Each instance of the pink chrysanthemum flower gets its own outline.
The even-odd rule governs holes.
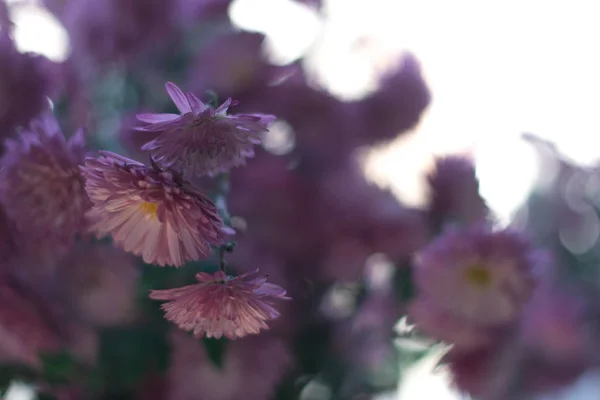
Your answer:
[[[143,257],[144,261],[151,264],[181,266],[187,261],[205,258],[210,255],[210,245],[221,245],[225,243],[227,235],[233,234],[233,230],[225,226],[214,203],[181,177],[179,173],[169,169],[162,169],[153,162],[151,167],[108,151],[101,151],[100,158],[88,158],[81,169],[86,180],[85,187],[94,205],[87,215],[92,221],[91,229],[99,236],[112,235],[114,243],[125,250]]]
[[[486,341],[485,337],[515,321],[519,317],[522,307],[529,299],[534,282],[534,271],[544,259],[541,252],[533,250],[528,240],[520,233],[508,230],[492,231],[484,226],[474,226],[464,230],[453,229],[447,231],[418,254],[415,263],[415,283],[418,293],[417,298],[412,303],[410,313],[416,325],[434,338],[469,347]]]
[[[85,212],[91,204],[85,191],[79,165],[84,159],[84,139],[82,131],[77,132],[69,141],[66,140],[53,115],[48,111],[32,121],[29,127],[22,130],[17,140],[9,139],[5,142],[5,153],[0,161],[2,168],[0,179],[0,199],[7,215],[14,221],[19,231],[27,235],[30,240],[68,248],[73,242],[77,234],[84,230]]]
[[[166,166],[195,176],[208,175],[212,176],[244,164],[245,159],[254,155],[253,146],[261,143],[261,135],[268,130],[268,125],[274,121],[275,116],[259,114],[245,114],[229,115],[227,111],[234,103],[230,98],[216,109],[205,104],[191,93],[184,93],[175,84],[167,82],[166,90],[181,114],[138,114],[137,119],[145,124],[135,129],[160,135],[144,145],[142,149],[149,152],[158,161]]]
[[[150,299],[169,301],[161,306],[166,312],[165,317],[179,326],[183,330],[192,331],[197,338],[205,334],[208,337],[237,339],[252,334],[258,334],[261,329],[269,329],[265,321],[277,318],[280,314],[273,308],[272,301],[278,299],[287,299],[285,290],[277,285],[266,282],[266,276],[249,278],[259,270],[233,277],[228,276],[220,270],[214,274],[200,273],[196,275],[197,284],[172,289],[151,291]]]

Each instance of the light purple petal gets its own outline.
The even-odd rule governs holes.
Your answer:
[[[205,111],[208,107],[199,99],[193,94],[191,93],[187,93],[186,95],[188,102],[191,107],[192,111],[197,115],[200,114]]]
[[[178,109],[183,114],[190,113],[191,109],[188,101],[185,95],[178,86],[168,81],[165,85],[166,90]]]
[[[160,123],[169,122],[180,117],[179,115],[166,113],[162,114],[152,113],[144,113],[140,114],[135,115],[139,121],[149,123]]]

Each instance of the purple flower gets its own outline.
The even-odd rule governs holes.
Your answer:
[[[68,31],[71,41],[73,57],[78,63],[84,62],[90,66],[133,57],[148,49],[154,48],[171,36],[174,26],[175,9],[170,0],[82,0],[70,1],[63,5],[57,5],[55,0],[45,0],[62,21]]]
[[[230,342],[224,355],[223,367],[219,368],[211,361],[204,346],[191,336],[175,329],[170,336],[170,343],[172,351],[171,365],[167,375],[168,399],[187,400],[198,400],[198,393],[202,393],[202,400],[228,400],[241,399],[264,400],[273,398],[281,381],[294,367],[293,355],[285,339],[269,333]]]
[[[259,271],[258,270],[235,277],[226,276],[224,272],[219,271],[212,275],[207,273],[196,274],[197,284],[172,289],[151,291],[150,298],[168,301],[162,307],[166,312],[165,317],[179,326],[182,330],[191,331],[198,337],[204,335],[208,337],[236,339],[252,334],[258,334],[261,329],[268,329],[266,321],[279,317],[279,313],[272,307],[272,301],[278,299],[285,299],[286,290],[276,285],[266,282],[266,277],[249,278]]]
[[[484,226],[475,226],[465,230],[449,230],[417,254],[414,267],[415,283],[418,295],[411,305],[411,315],[416,325],[434,338],[466,346],[485,341],[486,336],[514,322],[519,318],[522,307],[529,299],[534,281],[534,270],[543,259],[540,253],[533,250],[529,242],[522,234],[508,230],[492,231]]]
[[[0,126],[3,135],[7,135],[14,127],[27,125],[31,119],[42,112],[47,103],[46,97],[51,89],[50,68],[51,62],[43,57],[31,54],[22,54],[18,52],[12,40],[6,34],[0,33],[0,75],[2,79],[0,83]]]
[[[142,149],[148,151],[165,166],[198,176],[207,174],[213,176],[220,172],[224,172],[235,166],[244,165],[246,158],[254,156],[253,145],[261,143],[261,134],[265,133],[269,124],[274,121],[275,116],[259,114],[248,114],[228,115],[226,110],[235,103],[230,99],[215,109],[203,103],[193,93],[183,93],[175,84],[168,82],[165,87],[181,114],[140,114],[137,119],[146,124],[136,129],[149,132],[160,133],[157,138],[145,144]]]
[[[479,192],[479,184],[472,161],[465,157],[457,156],[448,156],[436,159],[435,168],[428,178],[430,188],[429,213],[434,225],[438,229],[451,220],[466,224],[483,221],[488,216],[488,209]]]
[[[79,170],[79,165],[84,159],[84,141],[83,132],[79,131],[67,142],[51,112],[46,112],[31,122],[29,127],[22,130],[17,140],[9,139],[5,142],[6,153],[0,161],[2,165],[0,184],[0,199],[8,216],[14,221],[18,229],[33,241],[38,241],[67,248],[71,246],[77,234],[82,233],[85,227],[85,212],[91,205],[83,186],[83,179]]]
[[[88,158],[81,169],[86,180],[85,188],[93,203],[93,207],[88,213],[92,223],[91,229],[99,236],[111,235],[115,244],[127,251],[142,256],[145,262],[163,266],[167,265],[182,266],[185,261],[206,258],[211,254],[210,245],[223,245],[226,241],[226,236],[234,232],[225,226],[214,204],[187,181],[183,180],[180,174],[170,169],[161,169],[153,162],[151,167],[108,151],[101,151],[101,156],[97,158]]]

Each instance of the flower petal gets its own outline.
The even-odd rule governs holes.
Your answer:
[[[178,109],[183,114],[190,113],[191,111],[190,105],[185,95],[178,86],[171,82],[167,82],[165,86],[166,90]]]

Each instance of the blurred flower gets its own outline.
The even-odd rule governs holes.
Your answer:
[[[228,115],[226,110],[235,103],[230,99],[215,109],[203,103],[191,93],[184,93],[173,83],[167,82],[166,89],[181,114],[140,114],[137,118],[146,125],[136,128],[143,131],[161,133],[157,138],[144,145],[142,149],[150,152],[157,160],[166,166],[189,173],[194,176],[215,175],[220,172],[225,172],[232,167],[245,164],[245,159],[254,155],[253,146],[261,142],[261,134],[267,131],[268,125],[275,120],[275,116],[259,114],[248,114]]]
[[[400,67],[393,71],[388,72],[381,80],[377,91],[358,103],[359,114],[356,121],[361,124],[358,130],[363,144],[369,145],[393,139],[399,134],[408,130],[417,124],[423,111],[429,103],[430,95],[421,75],[420,66],[415,58],[406,54]]]
[[[203,400],[243,400],[248,399],[267,400],[273,397],[282,378],[289,372],[293,362],[292,355],[285,341],[281,338],[268,333],[258,336],[253,336],[238,340],[229,343],[225,350],[223,365],[220,369],[210,361],[202,342],[180,331],[174,331],[171,336],[172,357],[171,366],[168,374],[169,386],[169,394],[167,398],[171,400],[195,400],[201,392]]]
[[[191,331],[198,337],[205,335],[208,337],[236,339],[252,334],[258,334],[261,329],[269,329],[265,321],[277,318],[280,314],[272,307],[272,301],[278,299],[286,299],[284,289],[276,285],[266,282],[266,277],[249,278],[259,270],[234,277],[228,276],[221,270],[212,275],[204,272],[196,275],[197,284],[172,289],[151,291],[150,298],[168,301],[162,307],[166,312],[165,317],[179,326],[182,330]]]
[[[94,204],[88,215],[92,221],[91,230],[100,236],[111,235],[114,242],[125,250],[142,256],[145,262],[163,266],[168,265],[181,266],[186,261],[209,257],[211,253],[210,245],[220,245],[225,243],[227,235],[233,233],[231,229],[225,226],[214,204],[175,171],[162,169],[154,163],[149,167],[135,161],[107,151],[102,151],[99,158],[88,158],[82,170],[86,180],[85,188]]]
[[[47,104],[47,96],[52,89],[51,80],[51,69],[52,63],[44,57],[32,54],[22,54],[18,52],[12,40],[4,32],[0,34],[0,75],[2,79],[0,83],[0,128],[4,137],[10,134],[15,127],[26,125],[34,117],[41,113]]]
[[[435,229],[441,229],[444,223],[455,222],[467,224],[484,221],[488,213],[488,209],[483,199],[479,193],[479,183],[476,176],[475,168],[471,160],[460,156],[447,156],[436,159],[434,171],[428,177],[430,190],[429,207],[429,214]]]
[[[68,256],[61,264],[59,271],[69,305],[81,319],[95,326],[102,326],[121,325],[132,321],[136,314],[136,291],[138,283],[139,273],[135,261],[131,255],[111,246],[102,245],[80,246]]]
[[[72,52],[72,57],[91,66],[134,56],[145,50],[155,47],[163,40],[168,37],[173,26],[174,9],[170,0],[105,0],[100,2],[92,0],[69,0],[61,6],[51,4],[53,10],[62,21],[68,31],[71,42]],[[46,2],[56,3],[56,1],[46,0]]]
[[[558,363],[585,359],[586,325],[584,319],[584,300],[575,293],[570,293],[564,288],[548,285],[543,285],[538,288],[524,311],[521,322],[522,337],[523,343],[548,362]]]
[[[221,98],[231,97],[239,99],[250,93],[254,94],[268,84],[276,68],[268,64],[261,50],[264,39],[264,35],[256,33],[242,32],[235,32],[218,36],[214,39],[199,53],[192,69],[193,73],[191,85],[197,92],[213,91]]]
[[[40,242],[49,247],[58,245],[62,249],[68,249],[74,241],[77,234],[84,230],[85,212],[90,207],[90,202],[85,192],[79,166],[84,157],[84,140],[82,131],[78,131],[69,141],[66,140],[51,112],[47,112],[32,121],[29,127],[22,130],[17,140],[8,139],[5,144],[7,151],[1,160],[2,166],[0,185],[0,199],[8,216],[15,222],[19,231],[25,234],[30,242]]]
[[[474,226],[464,230],[452,229],[447,231],[418,253],[415,259],[414,275],[417,297],[411,306],[411,311],[415,324],[436,339],[451,341],[456,338],[457,332],[473,330],[477,338],[488,330],[494,330],[513,322],[519,317],[523,304],[528,301],[534,282],[534,270],[542,260],[541,254],[533,249],[530,243],[523,234],[512,230],[492,231],[484,226]]]
[[[445,354],[440,363],[446,366],[449,370],[453,386],[462,393],[466,393],[475,398],[483,394],[487,390],[489,382],[493,372],[493,366],[498,353],[498,346],[487,346],[474,351],[463,351],[456,349],[452,349]]]
[[[60,342],[56,332],[45,318],[44,310],[34,301],[5,280],[0,285],[0,332],[0,360],[21,362],[33,367],[41,367],[39,353],[43,351],[54,351],[58,350]]]
[[[346,162],[336,169],[324,172],[321,177],[318,193],[320,218],[320,227],[324,233],[323,241],[329,246],[322,273],[328,278],[356,281],[361,278],[367,258],[376,253],[384,253],[394,262],[405,261],[410,258],[415,251],[426,244],[427,234],[424,215],[420,211],[404,207],[392,193],[368,182],[358,164],[353,162]]]

